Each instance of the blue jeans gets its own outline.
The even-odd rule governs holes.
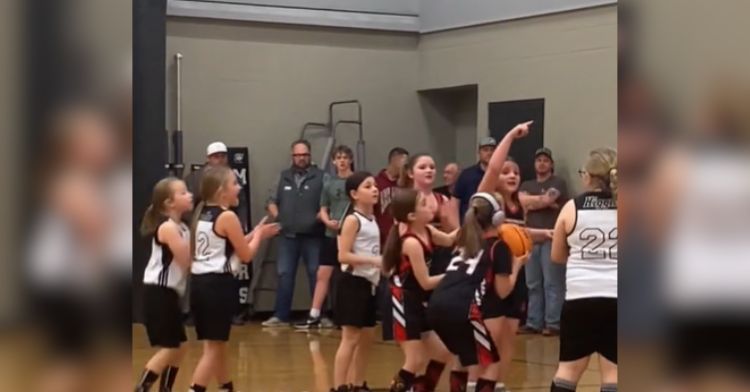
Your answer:
[[[565,296],[565,277],[566,269],[565,265],[556,264],[551,262],[551,240],[546,242],[534,245],[530,258],[525,266],[526,280],[528,291],[528,305],[526,326],[538,330],[545,328],[559,329],[561,312]]]
[[[278,249],[277,272],[278,279],[276,303],[275,304],[275,316],[285,322],[289,321],[295,286],[296,275],[300,257],[303,259],[308,277],[311,296],[313,295],[316,282],[317,269],[319,264],[319,256],[321,244],[321,237],[301,236],[293,238],[286,237],[282,235],[278,239]]]

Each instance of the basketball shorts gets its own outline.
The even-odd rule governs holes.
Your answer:
[[[617,298],[585,298],[584,299],[566,300],[563,305],[561,316],[560,335],[560,351],[559,360],[565,362],[577,360],[597,352],[611,362],[617,363]]]
[[[184,326],[182,322],[182,315],[179,296],[175,290],[167,287],[152,285],[144,285],[144,296],[145,322],[147,334],[151,345],[166,348],[178,348],[182,342],[187,340]]]
[[[233,274],[225,273],[223,274],[209,274],[191,275],[190,296],[190,301],[198,340],[228,341],[233,317],[236,313],[238,306],[238,286]]]
[[[329,266],[339,268],[340,264],[338,260],[338,252],[337,237],[330,238],[332,237],[325,236],[321,244],[319,256],[319,266]]]
[[[409,290],[397,287],[392,284],[390,286],[392,315],[393,339],[399,342],[421,339],[421,334],[430,330],[426,317],[426,309],[427,305],[424,296]]]
[[[465,307],[458,308],[454,306],[441,306],[433,301],[427,311],[428,320],[435,332],[451,353],[458,356],[461,366],[465,367],[475,365],[486,366],[499,361],[499,354],[481,316],[481,312],[477,309],[472,312],[467,312]],[[459,315],[469,313],[468,317],[461,317]]]
[[[364,278],[347,273],[342,273],[338,280],[338,286],[336,290],[336,297],[334,313],[336,324],[342,326],[348,326],[360,328],[373,327],[376,325],[376,316],[377,306],[376,287],[371,282]]]

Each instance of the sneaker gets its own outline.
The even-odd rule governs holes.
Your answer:
[[[335,328],[336,326],[334,322],[330,319],[326,317],[322,317],[320,320],[320,328],[329,329]]]
[[[274,316],[267,320],[262,323],[262,326],[267,327],[284,327],[289,326],[289,323],[281,320],[278,317]]]
[[[308,317],[308,318],[305,322],[296,323],[294,326],[295,329],[306,330],[310,329],[317,328],[321,325],[321,318],[319,317],[316,318],[312,317]]]
[[[523,325],[525,326],[521,326],[518,330],[518,334],[521,335],[536,335],[541,333],[542,331]]]

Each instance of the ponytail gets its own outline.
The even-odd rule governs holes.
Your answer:
[[[151,202],[144,214],[140,228],[140,234],[145,237],[152,235],[154,235],[159,225],[167,218],[164,210],[166,201],[172,197],[172,191],[171,184],[176,181],[183,181],[174,177],[166,177],[166,178],[159,180],[154,186],[152,193]]]
[[[609,172],[609,188],[612,194],[612,196],[615,201],[617,200],[618,188],[618,174],[617,169],[616,167],[612,167]]]
[[[457,240],[457,245],[462,251],[462,255],[467,258],[473,258],[478,254],[482,247],[482,237],[483,231],[481,226],[477,217],[477,206],[471,206],[467,211],[464,218],[464,224],[459,233]]]
[[[394,224],[391,228],[386,241],[382,257],[382,267],[383,271],[386,275],[390,275],[396,267],[400,264],[402,249],[402,240],[400,237],[398,224]]]
[[[195,209],[191,220],[190,231],[190,256],[192,260],[195,256],[196,244],[196,235],[197,225],[205,205],[205,201],[201,201]]]
[[[143,237],[147,237],[154,234],[160,222],[160,214],[154,207],[151,203],[146,210],[143,217],[140,228],[140,233]]]
[[[495,212],[492,205],[485,199],[478,197],[473,197],[470,202],[469,207],[464,217],[464,223],[459,232],[456,244],[458,248],[462,250],[462,255],[467,258],[473,258],[481,251],[484,241],[483,235],[485,231],[492,227],[492,218]],[[492,195],[497,199],[498,195]],[[502,205],[502,201],[498,204]]]

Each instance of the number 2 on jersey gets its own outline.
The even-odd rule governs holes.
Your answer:
[[[208,256],[208,251],[209,239],[207,234],[200,232],[202,233],[199,233],[196,239],[197,246],[196,247],[196,251],[197,255],[204,257]]]
[[[445,271],[454,271],[459,269],[460,265],[464,264],[468,266],[466,270],[466,275],[472,275],[476,268],[479,263],[481,257],[481,253],[472,259],[465,260],[461,257],[454,257]]]
[[[618,237],[617,228],[610,229],[609,233],[605,233],[601,228],[586,228],[580,232],[579,237],[582,241],[587,241],[581,248],[581,259],[601,259],[608,258],[613,260],[617,260],[617,241]],[[607,240],[615,241],[612,245],[607,248],[603,247]]]

